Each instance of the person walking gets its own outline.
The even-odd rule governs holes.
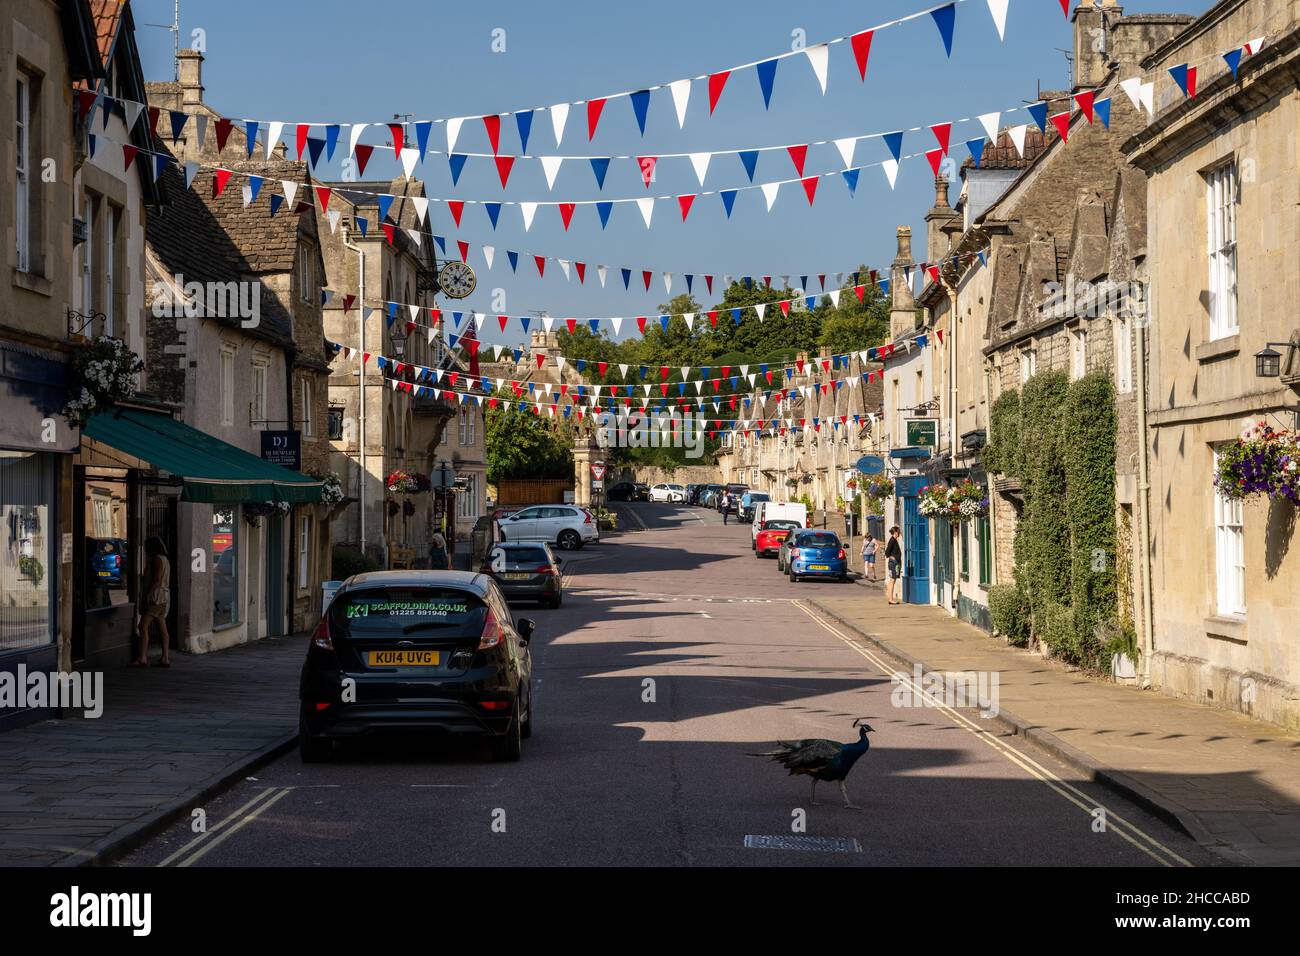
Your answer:
[[[449,570],[450,565],[447,541],[441,531],[435,529],[431,535],[429,547],[430,565],[431,570]]]
[[[138,630],[140,645],[138,657],[130,663],[130,667],[149,667],[148,651],[152,627],[156,623],[161,635],[161,655],[158,666],[164,668],[170,668],[169,651],[170,639],[166,623],[170,602],[170,564],[166,548],[160,537],[151,535],[145,542],[146,570],[141,593],[141,606]]]
[[[902,553],[899,541],[901,531],[897,525],[890,528],[890,537],[885,549],[885,554],[887,565],[887,600],[889,604],[901,604],[898,593],[898,583],[902,573]]]
[[[877,581],[875,572],[876,562],[876,556],[878,544],[872,535],[868,532],[863,541],[861,552],[864,563],[864,571],[868,579],[873,582]]]
[[[731,496],[728,491],[724,491],[721,500],[720,505],[724,520],[724,526],[728,524],[731,502]]]

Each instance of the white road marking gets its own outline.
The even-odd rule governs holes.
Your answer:
[[[257,818],[261,813],[287,795],[294,787],[283,787],[264,790],[225,819],[156,865],[164,868],[193,848],[197,847],[194,853],[174,865],[181,867],[189,867],[236,832]]]

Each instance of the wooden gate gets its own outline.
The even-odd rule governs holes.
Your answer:
[[[498,495],[497,507],[520,507],[538,504],[556,504],[565,502],[567,493],[571,501],[575,485],[573,478],[558,478],[554,479],[507,479],[500,482],[497,487]]]

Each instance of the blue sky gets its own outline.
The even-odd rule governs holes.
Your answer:
[[[423,118],[472,116],[584,99],[705,74],[790,50],[798,29],[810,45],[927,8],[925,0],[786,2],[661,2],[445,3],[393,0],[280,4],[184,0],[181,13],[182,47],[198,28],[204,32],[206,100],[225,115],[297,122],[387,122],[400,112]],[[543,308],[555,317],[653,314],[665,297],[660,271],[675,272],[673,294],[684,290],[683,273],[809,275],[886,264],[893,258],[895,226],[908,223],[919,237],[934,191],[925,159],[903,160],[894,192],[879,169],[863,169],[855,199],[840,179],[823,179],[810,209],[798,184],[784,186],[770,214],[759,190],[740,193],[729,221],[718,196],[700,196],[684,224],[674,206],[659,203],[649,232],[633,205],[616,206],[603,232],[593,207],[579,207],[567,233],[554,209],[541,208],[527,233],[517,209],[506,208],[494,233],[483,210],[469,205],[457,230],[445,206],[431,205],[435,233],[498,249],[493,271],[471,252],[480,283],[465,307],[489,313],[526,314]],[[562,146],[555,147],[548,114],[536,113],[528,154],[641,155],[782,145],[905,128],[1010,108],[1033,101],[1038,89],[1066,88],[1072,29],[1056,0],[1011,0],[1005,40],[1000,43],[985,0],[958,3],[952,57],[945,57],[937,29],[928,16],[876,33],[865,82],[860,81],[848,43],[831,46],[825,96],[803,55],[780,61],[770,109],[766,110],[753,68],[734,72],[711,117],[704,82],[694,82],[684,130],[679,128],[668,90],[652,93],[645,135],[639,133],[628,98],[608,101],[594,140],[587,142],[585,107],[572,107]],[[454,188],[445,156],[429,156],[418,170],[431,196],[496,200],[585,200],[701,192],[688,159],[663,159],[647,192],[632,161],[613,162],[603,190],[598,191],[588,162],[565,161],[551,191],[537,161],[519,161],[504,193],[491,160],[470,160]],[[172,0],[134,0],[147,80],[172,77],[172,35],[144,24],[172,22]],[[586,261],[590,269],[585,286],[566,280],[552,262],[540,280],[530,261],[511,274],[506,249]],[[704,190],[749,184],[737,156],[717,156],[711,162]],[[792,178],[793,165],[784,151],[761,154],[753,183]],[[805,175],[842,169],[838,151],[830,145],[809,148]],[[483,153],[489,149],[481,121],[466,122],[456,149]],[[1155,0],[1127,0],[1125,12],[1203,12],[1206,0],[1176,11]],[[954,127],[951,153],[959,161],[968,155],[963,140],[980,134],[978,122]],[[624,292],[618,266],[655,271],[649,293],[635,280]],[[879,139],[858,144],[855,164],[874,163],[888,155]],[[519,153],[513,119],[503,122],[501,153]],[[932,148],[933,136],[908,134],[903,154]],[[377,151],[366,178],[398,172]],[[516,324],[504,338],[493,321],[482,336],[488,342],[518,340]],[[593,271],[597,262],[611,266],[607,288],[601,289]],[[445,127],[438,125],[430,137],[430,148],[446,149]],[[372,129],[363,142],[388,142]]]

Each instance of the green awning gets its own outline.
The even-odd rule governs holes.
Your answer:
[[[82,430],[84,435],[150,463],[160,470],[183,478],[182,500],[215,503],[315,503],[321,499],[322,482],[297,472],[272,463],[164,414],[129,408],[119,408],[90,417]]]

